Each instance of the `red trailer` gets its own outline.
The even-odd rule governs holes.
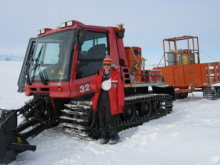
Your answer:
[[[198,37],[192,36],[184,36],[180,37],[177,37],[165,39],[163,40],[164,56],[164,61],[165,67],[157,67],[153,69],[161,69],[161,75],[163,75],[166,83],[167,84],[174,86],[177,98],[184,98],[188,96],[188,93],[195,91],[203,91],[204,98],[211,99],[216,99],[220,97],[220,87],[212,85],[220,83],[220,62],[204,63],[200,63],[200,57],[199,44]],[[178,49],[182,47],[185,49]]]

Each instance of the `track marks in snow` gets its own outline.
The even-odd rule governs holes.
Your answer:
[[[180,134],[177,130],[177,129],[175,125],[169,125],[159,124],[156,126],[151,126],[155,124],[150,122],[145,124],[144,125],[132,130],[133,129],[130,129],[120,133],[120,135],[122,138],[122,144],[124,148],[132,148],[136,150],[144,152],[148,151],[148,146],[153,143],[158,142],[159,142],[164,139],[177,138]],[[130,136],[127,135],[131,134],[130,135]]]

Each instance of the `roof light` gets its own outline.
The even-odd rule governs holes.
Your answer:
[[[63,28],[68,27],[66,26],[70,27],[68,26],[73,26],[74,22],[72,21],[66,21],[68,22],[64,22],[60,24],[60,27]]]
[[[40,30],[36,33],[39,35],[47,32],[53,29],[48,28],[45,28]]]
[[[123,30],[123,24],[118,24],[118,30]]]
[[[122,39],[123,37],[124,39],[125,28],[124,30],[123,24],[118,24],[117,27],[118,31],[116,33],[118,37]]]
[[[44,33],[45,33],[45,29],[41,29],[41,34]]]
[[[42,29],[38,31],[37,34],[39,35],[45,33],[47,31],[44,29]]]
[[[67,26],[73,26],[73,21],[68,21],[67,24]]]
[[[61,23],[60,27],[62,28],[66,27],[66,22],[62,22],[64,23]]]

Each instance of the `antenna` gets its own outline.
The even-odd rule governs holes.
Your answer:
[[[62,18],[61,9],[61,2],[60,4],[60,22],[62,22]]]

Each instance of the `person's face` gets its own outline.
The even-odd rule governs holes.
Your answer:
[[[106,72],[110,72],[111,66],[111,64],[109,63],[105,63],[104,65],[103,63],[104,69]]]

